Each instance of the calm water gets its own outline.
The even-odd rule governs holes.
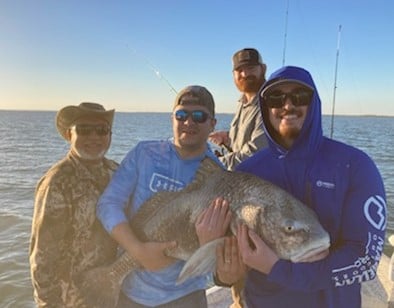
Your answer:
[[[68,149],[67,143],[60,138],[55,128],[54,122],[55,112],[22,112],[0,111],[0,221],[0,307],[34,307],[29,272],[28,251],[35,184],[50,166],[64,156]],[[391,209],[394,203],[394,118],[384,117],[351,117],[337,116],[334,123],[334,138],[346,142],[362,149],[374,159],[379,168],[385,183],[389,211],[388,230],[389,235],[394,232],[394,214]],[[129,149],[141,140],[152,139],[166,139],[172,136],[169,114],[161,113],[117,113],[115,119],[112,146],[107,157],[120,161]],[[218,115],[218,129],[224,129],[228,127],[232,115]],[[330,117],[324,117],[323,123],[326,136],[330,133]],[[387,247],[386,251],[391,254],[391,248]]]

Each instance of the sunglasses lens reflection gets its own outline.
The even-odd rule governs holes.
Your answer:
[[[190,112],[186,110],[180,109],[182,110],[177,110],[175,113],[175,117],[178,121],[183,122],[185,122],[191,115],[192,120],[196,123],[205,123],[209,116],[207,113],[201,110],[197,110]]]
[[[307,89],[300,89],[287,93],[278,90],[266,94],[263,98],[267,107],[272,108],[282,108],[285,104],[287,98],[291,98],[290,99],[293,105],[297,107],[300,106],[307,106],[311,103],[313,92]]]

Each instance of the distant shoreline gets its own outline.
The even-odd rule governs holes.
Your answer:
[[[366,114],[354,115],[340,114],[336,114],[335,117],[355,117],[376,118],[393,118],[394,116],[394,115],[382,115]],[[168,114],[171,112],[166,112],[162,111],[158,112],[148,111],[116,111],[116,113],[124,114],[128,114],[132,113],[137,114],[137,113],[142,114]],[[0,109],[0,112],[52,112],[56,114],[57,110],[28,110],[4,109]],[[218,112],[215,114],[220,115],[231,115],[234,113],[222,112]],[[331,117],[331,114],[323,114],[324,117]]]

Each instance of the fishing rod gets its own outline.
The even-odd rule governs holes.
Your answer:
[[[160,72],[151,62],[147,57],[140,55],[139,55],[144,61],[147,66],[148,66],[150,70],[152,70],[159,79],[165,82],[172,91],[177,95],[178,93],[176,90],[164,75],[160,73]],[[228,146],[224,144],[218,145],[218,149],[215,150],[216,145],[214,143],[210,142],[210,147],[211,145],[212,150],[215,154],[217,153],[221,156],[227,153],[227,152],[231,152],[231,150]],[[129,46],[127,43],[125,46],[135,54],[138,55],[137,51]]]
[[[286,65],[285,64],[286,44],[287,46],[287,35],[288,19],[289,1],[290,0],[287,0],[287,5],[285,19],[285,26],[284,39],[284,43],[282,59],[282,66]]]
[[[341,25],[339,25],[338,34],[337,47],[336,58],[335,73],[334,80],[333,99],[332,109],[331,118],[331,127],[330,138],[332,138],[333,137],[334,123],[335,105],[335,103],[337,84],[337,71],[338,67],[339,51],[340,43]]]
[[[142,58],[149,69],[153,71],[158,78],[162,81],[164,81],[171,90],[172,91],[176,94],[178,94],[177,90],[176,90],[168,80],[152,63],[148,58],[142,55],[138,54],[136,50],[132,48],[127,44],[126,45],[128,49],[129,49],[135,54]]]

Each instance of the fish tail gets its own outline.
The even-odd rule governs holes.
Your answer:
[[[75,279],[75,283],[79,289],[85,303],[90,307],[101,307],[112,308],[116,307],[119,297],[122,281],[130,271],[138,267],[137,263],[126,253],[123,253],[115,262],[107,266],[105,266],[94,268],[84,273]]]
[[[216,264],[216,245],[225,243],[223,237],[207,243],[194,252],[194,253],[187,261],[183,267],[181,272],[178,277],[176,284],[178,285],[190,278],[207,274],[210,272],[215,272]]]

